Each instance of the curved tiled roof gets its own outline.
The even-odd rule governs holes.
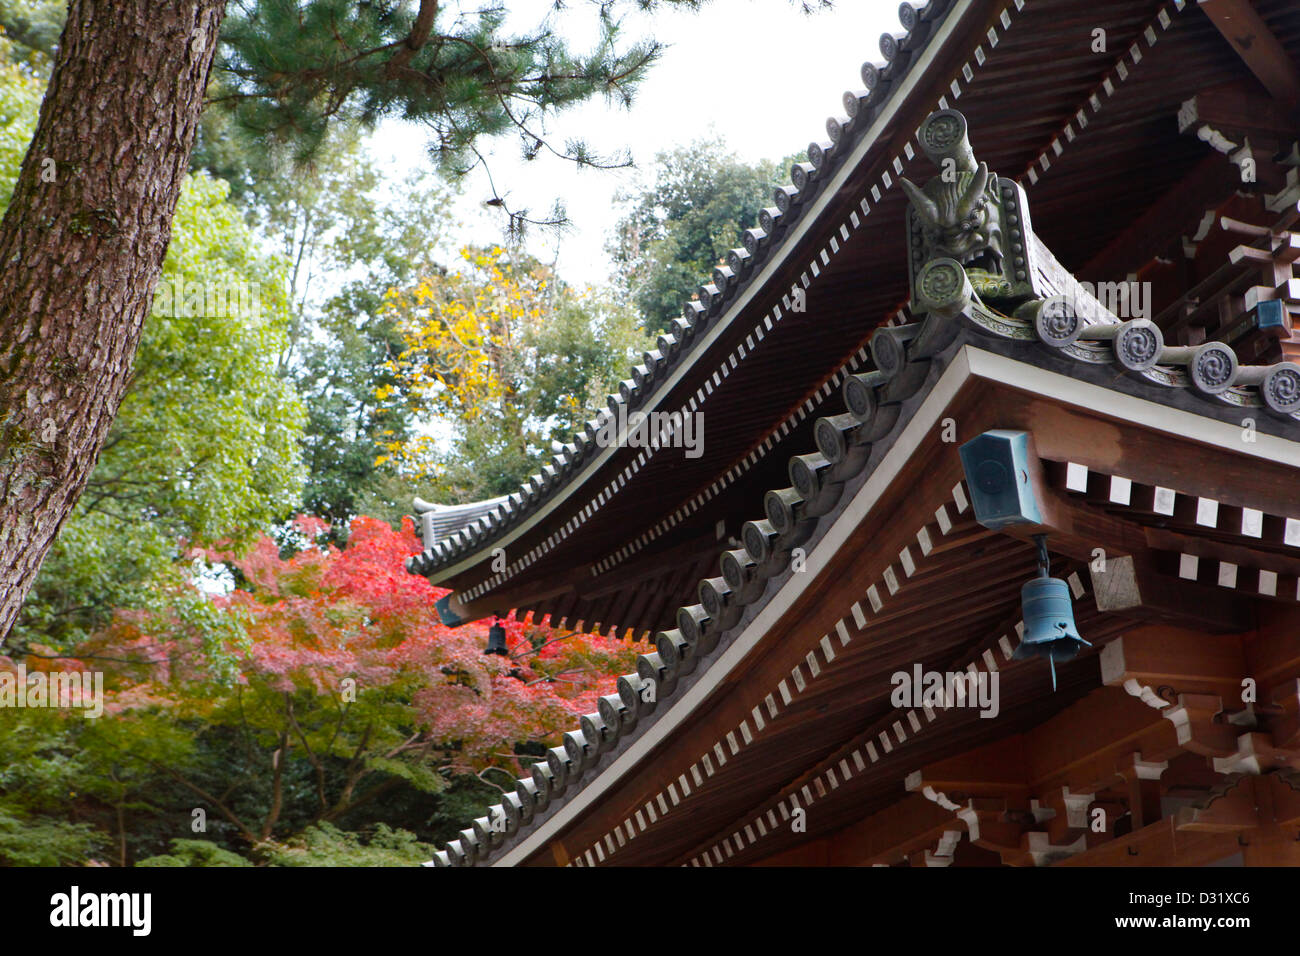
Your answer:
[[[927,318],[910,326],[879,329],[869,344],[875,369],[846,377],[842,393],[848,412],[816,420],[816,451],[789,459],[790,487],[770,490],[764,498],[765,516],[743,525],[742,547],[722,554],[718,575],[698,582],[699,603],[678,608],[675,628],[656,634],[656,651],[639,657],[637,671],[618,678],[618,692],[601,698],[597,712],[585,715],[502,801],[434,856],[435,867],[483,863],[551,806],[552,800],[580,789],[581,778],[678,690],[678,684],[715,652],[724,634],[738,625],[747,606],[763,599],[769,580],[786,572],[793,550],[814,535],[821,517],[833,514],[848,484],[863,478],[874,443],[886,441],[905,424],[904,408],[933,380],[930,366],[972,332],[1047,350],[1037,357],[1113,368],[1117,374],[1131,376],[1145,393],[1178,391],[1206,406],[1264,408],[1281,420],[1300,422],[1300,368],[1291,363],[1240,367],[1217,342],[1190,348],[1164,346],[1157,326],[1147,321],[1119,322],[1057,267],[1045,270],[1044,283],[1049,295],[1034,302],[1027,318],[1012,318],[990,309],[975,296],[960,265],[942,258],[927,265],[929,270],[953,270],[954,283],[917,283],[955,288],[943,301],[927,301]],[[1089,303],[1086,311],[1063,307],[1071,301]],[[1049,253],[1041,248],[1045,261],[1056,266]],[[1086,322],[1078,312],[1099,317]]]
[[[790,487],[770,491],[764,499],[765,517],[745,523],[741,535],[744,547],[722,554],[718,576],[704,579],[698,585],[699,603],[677,609],[677,627],[655,635],[656,651],[639,657],[637,671],[618,678],[617,693],[600,698],[597,712],[581,716],[578,727],[563,734],[563,745],[551,748],[515,789],[433,857],[434,866],[471,865],[485,861],[550,807],[553,800],[576,791],[580,781],[622,738],[630,736],[666,699],[677,693],[679,683],[717,650],[721,636],[738,624],[747,606],[761,599],[770,579],[786,571],[793,549],[808,540],[820,517],[831,514],[845,490],[845,483],[865,471],[872,444],[894,431],[900,420],[899,404],[920,391],[926,375],[917,376],[891,376],[879,370],[846,378],[844,392],[850,412],[818,419],[815,429],[818,451],[789,459]],[[911,354],[928,370],[931,355],[955,341],[956,322],[935,316],[912,342],[919,348],[928,342],[935,349],[923,357],[914,349]],[[882,349],[891,348],[892,336],[878,335]]]
[[[929,261],[918,277],[918,284],[952,289],[944,301],[925,302],[934,315],[964,315],[980,330],[1003,339],[1038,343],[1068,362],[1111,367],[1119,374],[1129,373],[1148,383],[1188,393],[1220,407],[1263,409],[1280,420],[1300,421],[1300,365],[1285,360],[1266,365],[1240,365],[1232,346],[1213,340],[1194,346],[1167,346],[1161,328],[1148,318],[1121,321],[1078,285],[1054,260],[1036,237],[1030,236],[1041,257],[1056,267],[1043,276],[1045,289],[1052,294],[1016,311],[1021,318],[1007,317],[985,306],[973,292],[961,266],[951,258]],[[889,351],[887,360],[901,365],[911,353],[911,345],[902,341]]]
[[[618,393],[608,397],[609,410],[600,412],[572,441],[562,446],[550,463],[490,511],[445,540],[441,540],[406,562],[409,573],[427,575],[448,567],[500,538],[569,485],[595,457],[597,436],[610,417],[635,412],[659,397],[672,369],[689,359],[707,327],[718,320],[765,263],[783,246],[793,224],[881,112],[927,42],[954,5],[953,0],[901,3],[899,17],[905,33],[880,37],[881,63],[864,63],[861,69],[863,88],[846,92],[842,101],[844,113],[826,120],[827,140],[809,144],[806,161],[792,166],[791,183],[774,189],[773,205],[761,210],[757,225],[743,232],[743,245],[727,252],[725,266],[717,266],[684,307],[683,314],[620,384]]]
[[[847,489],[864,479],[873,446],[892,441],[932,376],[931,365],[972,334],[997,337],[1005,349],[1033,348],[1036,363],[1089,369],[1086,378],[1108,369],[1114,388],[1221,418],[1232,409],[1263,409],[1293,437],[1300,417],[1300,367],[1290,362],[1241,367],[1231,348],[1215,341],[1196,346],[1166,346],[1160,329],[1148,320],[1121,321],[1088,296],[1032,234],[1026,238],[1038,246],[1043,296],[1010,317],[986,306],[974,293],[962,267],[953,260],[935,259],[924,267],[947,280],[916,286],[952,290],[942,298],[912,304],[927,317],[911,326],[879,329],[869,343],[874,370],[845,376],[842,393],[848,411],[816,420],[815,451],[789,459],[790,486],[767,491],[763,517],[744,524],[741,548],[723,553],[717,575],[698,582],[698,603],[677,608],[676,627],[655,635],[656,651],[640,657],[636,672],[619,678],[617,693],[601,698],[596,713],[586,714],[504,799],[436,854],[431,866],[470,865],[486,861],[547,815],[554,802],[573,796],[609,752],[644,729],[662,703],[706,664],[751,606],[764,601],[770,580],[786,572],[792,550],[818,532],[820,518],[834,513]],[[735,250],[656,348],[610,400],[611,413],[639,408],[667,381],[666,370],[688,355],[701,330],[747,282],[756,263],[772,253],[805,200],[814,195],[851,137],[866,128],[887,94],[950,4],[904,4],[905,37],[882,39],[887,65],[862,68],[867,89],[845,95],[846,116],[828,122],[829,141],[809,147],[809,162],[795,165],[792,185],[778,188],[775,207],[763,210],[758,228],[746,232],[744,249]],[[595,434],[607,417],[604,412],[538,476],[456,540],[410,560],[408,571],[427,574],[489,543],[575,478],[595,446]]]

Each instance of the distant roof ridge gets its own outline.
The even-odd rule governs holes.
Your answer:
[[[508,494],[494,498],[477,500],[473,502],[454,504],[447,504],[430,502],[417,496],[413,498],[413,507],[416,514],[423,514],[429,512],[437,512],[441,514],[448,514],[476,510],[489,509],[508,499]]]

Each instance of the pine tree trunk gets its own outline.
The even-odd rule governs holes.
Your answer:
[[[170,237],[171,223],[195,134],[226,0],[72,0],[36,131],[0,229],[0,642],[4,639],[62,523],[81,494],[130,381],[134,357]]]

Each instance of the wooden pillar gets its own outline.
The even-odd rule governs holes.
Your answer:
[[[1165,765],[1152,766],[1136,759],[1136,755],[1128,755],[1118,769],[1127,784],[1129,809],[1132,816],[1132,828],[1136,831],[1156,822],[1161,818],[1161,786],[1159,777]]]

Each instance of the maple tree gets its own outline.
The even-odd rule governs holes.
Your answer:
[[[129,842],[149,850],[166,834],[176,843],[175,824],[151,842],[128,833],[146,807],[203,807],[229,847],[261,861],[295,860],[323,845],[342,858],[357,839],[330,829],[382,824],[386,802],[430,801],[470,774],[487,787],[455,813],[460,826],[482,813],[492,791],[507,788],[582,713],[594,711],[598,695],[613,692],[617,675],[632,670],[648,645],[553,628],[546,622],[506,617],[507,656],[485,655],[488,621],[451,629],[439,622],[432,603],[445,592],[403,571],[403,560],[421,547],[408,518],[399,531],[376,519],[354,518],[343,549],[328,543],[325,522],[300,515],[289,532],[290,548],[262,536],[243,554],[204,548],[201,556],[232,568],[240,587],[213,599],[186,585],[151,608],[120,610],[111,623],[67,655],[29,658],[28,669],[94,668],[106,672],[105,718],[87,721],[73,711],[42,714],[51,766],[66,758],[95,783],[79,797],[100,806],[124,863]],[[177,859],[203,859],[214,854],[180,840]],[[398,846],[414,847],[415,836],[388,833]],[[5,724],[28,719],[23,711],[0,712]],[[94,815],[81,805],[79,820]],[[6,854],[0,825],[0,860]]]

